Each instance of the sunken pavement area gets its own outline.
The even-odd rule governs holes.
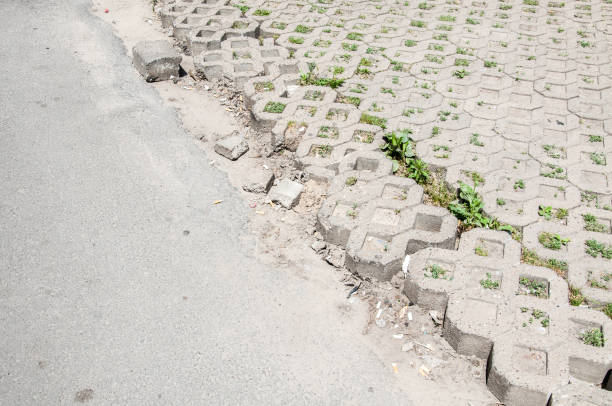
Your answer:
[[[346,268],[364,277],[386,281],[405,268],[404,292],[412,302],[443,315],[443,336],[458,353],[487,359],[487,388],[506,405],[610,404],[612,348],[612,0],[549,1],[539,0],[444,1],[356,0],[262,1],[178,0],[160,8],[161,22],[190,55],[198,72],[209,80],[228,78],[243,94],[258,130],[270,132],[274,149],[289,148],[295,152],[295,164],[313,179],[329,185],[327,197],[317,215],[317,227],[327,242],[346,247]],[[432,205],[435,192],[407,177],[396,176],[393,163],[380,148],[391,131],[410,135],[416,153],[451,191],[464,183],[474,187],[484,214],[514,228],[514,232],[479,227],[460,233],[460,221],[443,205]],[[569,383],[577,379],[593,385],[579,391]]]

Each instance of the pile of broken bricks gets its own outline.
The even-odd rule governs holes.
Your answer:
[[[317,215],[317,228],[327,243],[346,247],[346,268],[366,279],[389,280],[399,272],[405,275],[404,293],[414,303],[443,315],[443,336],[457,352],[487,360],[487,387],[506,405],[611,404],[612,228],[612,4],[609,0],[550,2],[531,0],[398,2],[394,1],[329,0],[316,2],[249,0],[234,3],[224,0],[169,1],[159,10],[163,27],[169,28],[201,74],[209,79],[230,78],[242,92],[258,130],[272,133],[272,148],[293,151],[296,166],[314,180],[327,185],[327,197]],[[486,213],[522,231],[523,239],[517,242],[504,232],[477,229],[457,235],[458,220],[445,208],[425,205],[423,188],[410,179],[394,176],[392,164],[379,148],[387,131],[410,130],[419,158],[442,173],[447,186],[477,182]],[[244,186],[247,191],[265,193],[288,210],[296,204],[304,186],[284,178],[274,186],[273,175],[263,175]],[[178,75],[179,56],[170,48],[164,56],[134,49],[135,65],[148,80]],[[216,142],[215,151],[229,159],[238,159],[249,147],[238,133]],[[150,61],[158,57],[160,69]]]

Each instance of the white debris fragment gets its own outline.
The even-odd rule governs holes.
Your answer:
[[[410,263],[410,257],[409,255],[405,255],[407,256],[405,257],[402,265],[402,269],[405,279],[407,278],[409,265]]]

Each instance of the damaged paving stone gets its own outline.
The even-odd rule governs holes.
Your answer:
[[[234,134],[226,138],[219,140],[215,143],[214,149],[216,153],[223,156],[228,159],[232,160],[236,160],[246,153],[249,149],[248,143],[244,139],[243,137],[234,133]]]
[[[147,82],[151,82],[168,80],[173,77],[178,78],[179,74],[179,68],[182,58],[169,42],[161,40],[162,41],[143,41],[136,44],[133,48],[133,63],[138,72],[144,77]]]
[[[247,177],[246,182],[242,184],[242,189],[247,192],[252,193],[267,193],[273,185],[275,178],[274,174],[270,171],[259,170],[255,170],[250,172],[246,175]]]
[[[290,209],[298,203],[302,192],[304,188],[303,184],[283,178],[277,185],[272,187],[268,195],[271,201],[279,204],[286,209]]]

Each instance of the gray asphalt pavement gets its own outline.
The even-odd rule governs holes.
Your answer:
[[[384,365],[318,296],[316,285],[293,274],[263,266],[252,257],[253,241],[246,234],[247,216],[241,199],[222,173],[211,167],[193,139],[182,131],[174,111],[164,107],[156,92],[136,75],[120,41],[112,33],[110,27],[90,14],[91,5],[85,0],[0,0],[0,56],[0,405],[51,405],[66,404],[117,405],[358,404],[379,405],[410,404],[398,387],[389,365]],[[209,204],[218,199],[225,201],[220,205]]]

